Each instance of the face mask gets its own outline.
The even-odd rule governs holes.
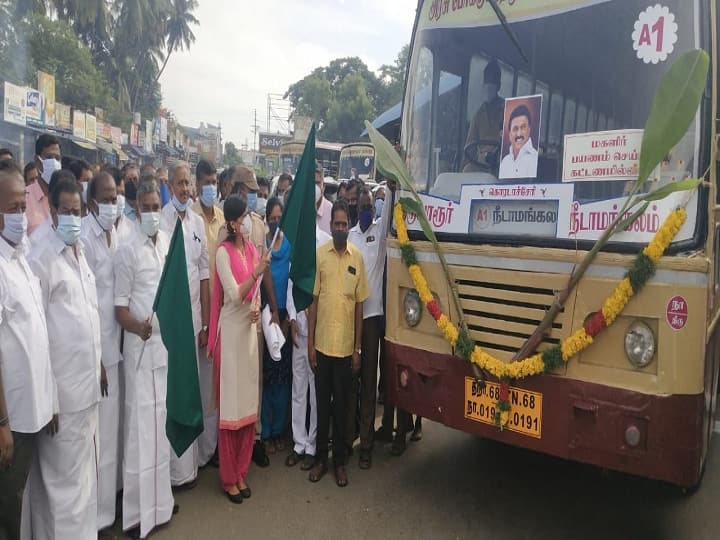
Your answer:
[[[160,212],[141,212],[141,231],[149,237],[152,237],[156,235],[159,229],[160,223]]]
[[[267,200],[263,198],[258,198],[256,209],[256,214],[257,212],[260,216],[264,216],[266,210],[267,204]]]
[[[273,237],[274,237],[279,225],[279,223],[275,222],[269,224],[269,230],[272,238]]]
[[[251,212],[255,212],[257,208],[257,204],[258,198],[256,193],[248,193],[247,196],[247,202],[248,208]]]
[[[384,203],[384,199],[377,199],[375,202],[375,210],[376,218],[380,218],[381,217]]]
[[[83,204],[87,205],[87,194],[88,190],[89,182],[81,182],[82,192],[82,196],[81,194]]]
[[[203,185],[201,191],[200,199],[204,207],[209,207],[213,206],[217,198],[217,185]]]
[[[319,186],[317,185],[315,185],[315,201],[317,205],[320,201],[322,196],[322,192]]]
[[[243,221],[239,227],[239,231],[244,237],[248,237],[251,233],[252,227],[252,221],[249,215],[243,219]]]
[[[361,229],[365,230],[372,224],[375,210],[373,209],[365,209],[360,211],[359,218],[358,222],[361,228]]]
[[[58,222],[56,230],[59,237],[67,246],[71,246],[75,244],[79,238],[81,230],[81,219],[79,216],[67,215],[58,215]]]
[[[137,216],[134,207],[129,204],[125,204],[124,212],[126,217],[132,221],[136,221],[137,220]]]
[[[118,208],[116,204],[98,204],[98,211],[97,220],[100,225],[103,229],[107,231],[111,229],[113,225],[117,218],[118,212]]]
[[[117,198],[117,216],[122,216],[125,210],[126,203],[124,195],[118,193]]]
[[[25,212],[17,214],[3,214],[4,226],[1,235],[9,242],[16,245],[21,243],[27,232],[27,218]]]
[[[332,237],[335,248],[343,248],[346,246],[348,237],[348,230],[332,230]]]
[[[173,195],[172,199],[172,203],[175,208],[178,212],[183,212],[187,211],[188,203],[189,202],[182,203],[179,201],[175,195]]]
[[[43,170],[42,171],[41,176],[47,185],[49,185],[52,175],[56,171],[61,169],[61,162],[53,158],[41,160]]]

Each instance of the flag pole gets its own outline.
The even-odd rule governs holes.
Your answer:
[[[143,340],[143,342],[139,358],[138,359],[136,366],[136,371],[139,371],[142,361],[144,354],[147,341],[148,340]],[[151,325],[155,314],[154,310],[149,320],[149,321]],[[148,341],[150,338],[149,336]]]

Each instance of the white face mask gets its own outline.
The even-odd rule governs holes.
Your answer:
[[[159,212],[143,212],[140,214],[141,218],[141,229],[148,237],[152,237],[156,235],[159,229],[161,216]]]
[[[85,205],[87,205],[87,196],[89,184],[89,182],[81,182],[82,190],[82,200]]]
[[[97,220],[100,225],[103,229],[107,231],[111,229],[118,216],[118,206],[115,204],[98,204],[98,209]]]
[[[252,228],[252,220],[249,215],[246,215],[242,222],[240,226],[240,232],[246,239],[251,234]]]
[[[41,176],[47,185],[49,185],[52,175],[56,171],[61,169],[61,162],[53,158],[40,160],[43,168]]]
[[[322,197],[322,192],[319,186],[316,183],[315,188],[315,201],[317,205],[320,201]]]
[[[4,227],[0,235],[12,244],[17,245],[21,243],[27,232],[27,218],[25,212],[17,214],[3,214]]]

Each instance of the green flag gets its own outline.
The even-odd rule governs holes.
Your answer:
[[[176,455],[181,456],[204,429],[201,397],[199,385],[195,340],[182,223],[178,217],[152,310],[157,314],[160,326],[162,339],[168,352],[167,392],[166,403],[167,414],[166,423],[166,435]]]
[[[293,298],[298,312],[309,307],[313,299],[313,292],[316,269],[316,218],[317,212],[315,202],[315,125],[313,124],[308,137],[280,223],[280,227],[291,246],[291,267],[289,276],[293,282]]]

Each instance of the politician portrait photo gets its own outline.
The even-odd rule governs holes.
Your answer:
[[[538,149],[542,103],[542,95],[533,95],[506,99],[505,106],[501,155],[503,156],[499,168],[499,179],[533,179],[537,177],[538,159]]]

